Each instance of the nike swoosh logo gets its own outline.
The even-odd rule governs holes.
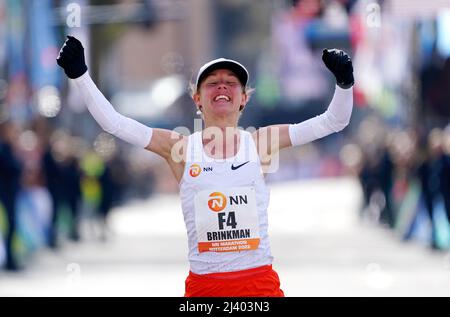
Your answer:
[[[239,165],[235,166],[232,164],[231,167],[232,170],[235,170],[239,168],[248,163],[250,162],[248,161]]]

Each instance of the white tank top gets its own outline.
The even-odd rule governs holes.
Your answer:
[[[184,173],[180,183],[180,195],[183,213],[187,231],[188,239],[190,269],[193,273],[202,274],[237,271],[272,264],[272,259],[268,236],[268,222],[267,209],[269,202],[269,192],[265,183],[256,147],[251,134],[240,129],[240,143],[238,152],[235,156],[221,160],[211,158],[204,153],[201,132],[197,132],[189,136],[187,148],[187,158]]]

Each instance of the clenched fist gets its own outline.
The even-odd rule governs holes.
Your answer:
[[[324,49],[323,52],[322,59],[327,68],[333,73],[336,78],[337,85],[343,89],[347,89],[353,86],[354,82],[352,61],[348,54],[341,50],[335,49]]]
[[[69,78],[74,79],[79,77],[83,75],[88,69],[85,62],[84,49],[80,41],[74,37],[70,36],[67,36],[67,39],[62,47],[56,60],[58,65],[63,68],[66,74]]]

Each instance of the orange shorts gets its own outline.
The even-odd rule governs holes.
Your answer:
[[[202,275],[196,274],[190,271],[185,283],[185,297],[284,297],[284,293],[280,288],[280,283],[278,275],[273,269],[271,265],[268,265],[245,270],[231,272],[206,274]]]

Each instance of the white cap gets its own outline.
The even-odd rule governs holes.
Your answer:
[[[240,81],[244,88],[247,84],[249,76],[247,69],[243,65],[236,61],[229,59],[222,58],[218,58],[209,62],[205,64],[200,68],[197,76],[196,85],[197,89],[204,78],[211,72],[218,69],[227,69],[232,71],[237,77]]]

